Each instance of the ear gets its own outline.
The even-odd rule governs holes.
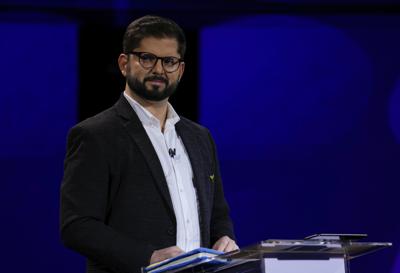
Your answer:
[[[124,77],[126,77],[127,71],[127,67],[129,59],[128,55],[124,54],[120,54],[118,58],[118,65],[121,72]]]
[[[179,70],[178,81],[180,81],[183,75],[185,68],[185,64],[183,61],[180,65]]]

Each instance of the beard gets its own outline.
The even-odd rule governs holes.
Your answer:
[[[127,83],[129,87],[135,94],[144,99],[150,101],[161,101],[170,97],[176,90],[178,85],[178,81],[174,83],[170,84],[168,80],[160,76],[155,75],[144,78],[143,82],[142,82],[132,75],[129,72],[126,76]],[[152,90],[146,87],[146,81],[158,80],[161,81],[165,84],[165,88],[161,90],[159,86],[152,86]]]

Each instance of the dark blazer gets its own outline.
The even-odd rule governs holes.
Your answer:
[[[99,114],[80,123],[71,129],[68,136],[67,151],[64,166],[64,176],[61,188],[61,238],[65,245],[87,257],[87,272],[139,273],[141,267],[149,264],[151,255],[154,250],[176,245],[176,221],[164,173],[157,155],[138,117],[122,95],[118,102],[112,107]],[[177,133],[181,137],[189,156],[194,175],[193,182],[197,193],[202,246],[209,247],[222,236],[226,235],[234,239],[233,230],[228,207],[224,197],[214,142],[208,130],[182,117],[180,121],[175,125]]]

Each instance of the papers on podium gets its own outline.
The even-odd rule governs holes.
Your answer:
[[[182,254],[172,258],[156,263],[150,265],[145,268],[144,272],[149,273],[159,273],[180,268],[190,265],[209,262],[213,264],[218,263],[216,264],[225,263],[223,260],[213,259],[219,255],[224,254],[224,252],[217,251],[212,249],[204,248],[198,248],[191,251]]]

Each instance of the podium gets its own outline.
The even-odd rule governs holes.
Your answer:
[[[212,273],[216,272],[225,273],[350,273],[350,261],[355,258],[374,252],[387,247],[391,246],[391,243],[386,243],[358,242],[359,239],[366,237],[366,235],[341,235],[323,234],[308,237],[302,240],[266,240],[245,248],[218,256],[209,261],[190,265],[176,270],[166,271],[169,273]]]

